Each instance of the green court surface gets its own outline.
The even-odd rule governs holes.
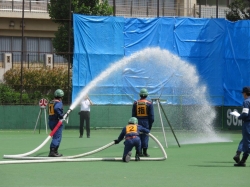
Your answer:
[[[152,130],[151,134],[157,138],[162,144],[167,154],[167,159],[163,161],[145,161],[124,163],[120,161],[99,161],[65,162],[39,163],[5,164],[0,164],[0,186],[3,187],[101,187],[126,187],[130,186],[141,187],[163,187],[167,186],[172,187],[249,187],[250,164],[250,160],[247,161],[247,166],[238,168],[233,166],[234,162],[232,158],[234,155],[239,142],[241,138],[241,132],[229,131],[216,133],[216,136],[209,136],[192,132],[175,131],[175,133],[181,147],[178,147],[177,143],[171,131],[166,131],[167,148],[165,143],[163,133],[160,131]],[[91,130],[91,138],[79,138],[79,134],[77,130],[66,130],[63,131],[63,137],[59,152],[66,156],[76,155],[95,150],[103,146],[108,144],[118,137],[121,129],[103,129]],[[0,132],[0,151],[1,157],[0,162],[9,161],[13,159],[4,159],[2,155],[10,155],[26,153],[33,150],[41,144],[48,136],[44,129],[40,133],[37,131],[27,130],[17,131],[5,130]],[[108,158],[121,157],[123,150],[123,143],[111,146],[106,149],[91,155],[86,158]],[[153,157],[163,157],[162,152],[153,139],[150,140],[148,153]],[[46,145],[31,156],[47,156],[49,148],[50,140]],[[133,158],[135,153],[133,149]]]

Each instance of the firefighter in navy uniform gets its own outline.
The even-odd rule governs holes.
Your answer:
[[[132,108],[132,117],[136,117],[138,120],[138,124],[142,126],[150,131],[152,127],[154,120],[154,114],[153,103],[147,100],[148,93],[147,89],[144,88],[140,90],[140,100],[135,101]],[[142,149],[141,153],[143,153],[139,156],[149,157],[150,155],[147,153],[149,138],[146,134],[142,134],[140,135],[141,141],[141,145]]]
[[[250,110],[250,87],[244,87],[242,90],[242,94],[244,99],[243,104],[243,108],[242,112],[238,118],[239,120],[240,118],[243,122],[242,127],[242,140],[238,147],[240,147],[242,146],[243,156],[241,160],[238,163],[234,164],[234,166],[239,167],[245,167],[246,165],[245,163],[250,153]],[[242,145],[241,144],[242,142]]]
[[[135,161],[140,161],[140,157],[141,145],[141,140],[139,136],[140,134],[140,132],[148,134],[150,131],[147,129],[139,125],[138,126],[138,122],[137,118],[133,117],[131,117],[128,122],[128,125],[122,129],[122,130],[118,138],[119,139],[114,140],[115,144],[117,144],[125,138],[124,145],[125,145],[123,155],[123,162],[129,162],[132,154],[131,152],[133,148],[134,146],[136,150]]]
[[[63,106],[62,99],[64,95],[64,93],[61,89],[57,89],[54,93],[54,98],[53,100],[49,102],[49,126],[52,132],[53,130],[61,118],[62,120],[63,118]],[[54,134],[50,145],[50,152],[48,156],[51,157],[60,157],[63,155],[58,153],[58,149],[60,145],[62,136],[63,124],[62,124]]]

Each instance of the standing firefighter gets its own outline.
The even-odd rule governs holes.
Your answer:
[[[119,139],[114,140],[115,144],[117,144],[125,138],[124,145],[125,145],[123,155],[123,161],[125,162],[129,162],[132,154],[131,152],[133,148],[134,146],[136,150],[135,161],[140,161],[140,157],[139,157],[141,149],[141,141],[139,136],[140,134],[140,132],[145,133],[149,133],[149,130],[139,125],[138,126],[138,122],[137,118],[133,117],[131,117],[128,122],[128,125],[122,129],[122,130],[118,138]]]
[[[154,111],[152,102],[151,102],[146,99],[148,95],[148,93],[147,89],[144,88],[140,90],[140,100],[135,101],[133,105],[132,112],[132,117],[136,117],[138,120],[138,124],[149,130],[151,130],[154,120]],[[150,155],[147,153],[149,138],[146,134],[142,134],[140,135],[141,141],[141,145],[142,149],[141,153],[143,153],[139,156],[141,156],[149,157]]]
[[[53,130],[61,118],[62,120],[63,118],[63,106],[62,99],[64,95],[64,93],[61,89],[57,89],[54,93],[54,98],[53,100],[49,102],[49,126],[52,132]],[[58,149],[60,145],[62,136],[63,124],[62,124],[54,134],[50,146],[50,152],[48,156],[51,157],[60,157],[63,155],[58,153]]]
[[[243,109],[241,114],[238,113],[234,111],[235,112],[229,113],[233,115],[234,115],[243,121],[242,128],[242,139],[239,145],[240,149],[239,151],[241,151],[241,145],[242,147],[243,155],[241,160],[237,163],[233,165],[236,166],[246,166],[245,163],[250,153],[250,110],[250,87],[244,87],[242,91],[243,97],[244,98],[243,105]],[[237,159],[236,163],[238,161]]]

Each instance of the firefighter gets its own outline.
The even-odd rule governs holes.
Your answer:
[[[122,129],[122,130],[119,136],[115,141],[114,139],[115,144],[117,144],[125,138],[124,145],[125,145],[123,155],[123,162],[129,162],[132,154],[132,150],[134,146],[136,150],[135,161],[140,161],[140,157],[141,145],[141,141],[140,136],[139,138],[140,133],[144,133],[148,134],[149,132],[149,130],[139,125],[138,126],[138,122],[137,118],[133,117],[131,117],[128,122],[128,125]]]
[[[49,102],[49,126],[52,132],[53,130],[59,121],[59,120],[63,119],[63,106],[62,99],[64,95],[64,93],[61,89],[57,89],[54,93],[54,99]],[[60,145],[61,141],[63,128],[63,123],[54,134],[50,145],[50,152],[48,156],[51,157],[60,157],[63,155],[57,152]]]
[[[148,93],[147,89],[144,88],[140,90],[140,99],[134,102],[132,109],[132,117],[136,117],[138,119],[138,123],[141,127],[142,126],[150,131],[152,127],[154,120],[154,113],[153,104],[152,102],[147,100]],[[139,156],[149,157],[150,155],[147,153],[149,138],[147,135],[143,134],[140,135],[141,141],[141,145],[142,149],[141,153],[143,153]]]

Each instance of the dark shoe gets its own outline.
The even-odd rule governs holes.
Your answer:
[[[236,154],[233,158],[237,164],[238,163],[240,162],[240,156]]]
[[[234,164],[234,166],[239,167],[244,167],[247,165],[245,163],[248,157],[248,154],[247,156],[243,155],[242,159],[238,162],[240,163]]]
[[[48,156],[49,157],[61,157],[62,155],[63,154],[59,154],[56,149],[57,148],[50,148],[50,152]]]
[[[233,158],[237,164],[238,163],[240,162],[240,157],[241,151],[236,151],[236,154]]]
[[[141,153],[139,153],[139,157],[143,157],[145,156]]]
[[[133,152],[129,151],[125,158],[125,162],[129,162],[130,160],[130,156],[131,158],[132,153]]]
[[[48,156],[49,157],[57,157],[57,155],[55,153],[51,152],[50,152]]]
[[[244,163],[240,162],[236,164],[234,164],[234,166],[239,167],[245,167],[247,165]]]
[[[136,155],[135,156],[135,161],[140,161],[140,158],[138,154]]]
[[[139,154],[139,157],[143,157],[144,156],[142,152],[143,152],[141,148],[141,151],[138,153],[135,154]]]
[[[140,161],[140,155],[141,153],[137,151],[136,150],[135,161]]]
[[[87,138],[90,138],[90,136],[87,136]]]
[[[64,156],[62,154],[58,153],[58,149],[59,147],[58,145],[55,149],[55,153],[57,156],[58,157]]]
[[[79,138],[82,138],[84,136],[80,135]]]
[[[150,156],[147,152],[147,148],[143,148],[143,156],[146,157],[150,157]]]

